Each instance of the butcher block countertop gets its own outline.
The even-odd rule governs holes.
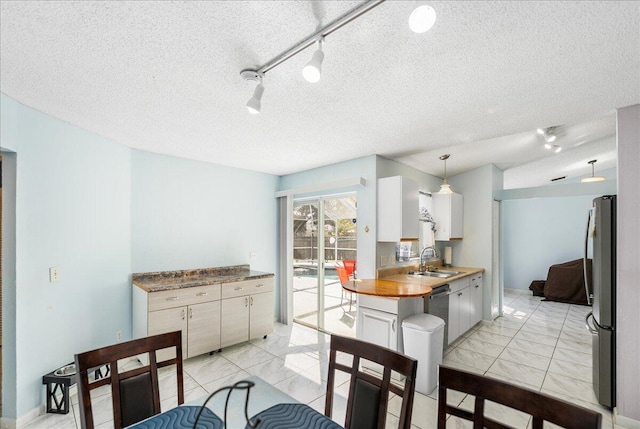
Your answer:
[[[141,273],[134,273],[132,276],[132,284],[148,292],[154,292],[191,287],[233,282],[254,279],[273,277],[274,273],[269,273],[251,270],[249,265],[232,266],[187,270]]]
[[[471,275],[484,272],[484,268],[458,267],[446,267],[444,271],[460,271],[460,274],[446,278],[442,278],[389,272],[387,276],[381,277],[380,271],[378,279],[355,279],[341,285],[345,290],[356,293],[381,297],[396,298],[404,298],[428,296],[434,288]],[[404,270],[409,271],[408,267],[404,267]]]

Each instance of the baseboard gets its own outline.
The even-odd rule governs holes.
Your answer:
[[[1,419],[0,417],[0,428],[3,429],[16,429],[16,420],[2,417]]]
[[[620,415],[618,413],[617,407],[615,407],[613,415],[615,424],[629,429],[640,429],[640,421],[635,420],[631,418]]]
[[[17,420],[13,420],[13,426],[8,426],[7,429],[18,429],[23,428],[28,425],[31,421],[44,414],[46,406],[43,404],[38,406],[22,416],[20,416]]]

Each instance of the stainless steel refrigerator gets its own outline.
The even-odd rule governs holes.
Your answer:
[[[616,343],[615,339],[616,313],[615,307],[616,297],[616,195],[598,197],[593,200],[593,205],[589,212],[589,218],[585,240],[585,285],[588,302],[592,305],[592,311],[587,315],[586,320],[587,327],[592,335],[592,361],[593,387],[597,398],[600,404],[609,407],[615,407],[615,388],[616,366],[615,357]],[[588,256],[589,242],[592,242],[592,284],[587,284],[586,267],[586,260]]]

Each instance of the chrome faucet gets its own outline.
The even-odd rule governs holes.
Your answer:
[[[420,254],[420,264],[419,269],[420,273],[425,271],[425,267],[423,263],[423,256],[425,251],[429,249],[432,249],[434,253],[434,258],[439,258],[439,254],[436,247],[434,245],[430,245],[423,248]]]

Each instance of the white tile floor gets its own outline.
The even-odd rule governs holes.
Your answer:
[[[610,412],[597,404],[591,385],[591,352],[590,337],[584,326],[584,317],[589,307],[542,301],[527,291],[506,289],[504,300],[504,316],[492,322],[481,322],[445,350],[444,364],[520,384],[595,410],[603,414],[603,428],[614,429]],[[291,396],[323,412],[329,341],[328,336],[297,324],[290,326],[278,324],[273,335],[264,340],[258,340],[228,348],[211,356],[205,355],[186,360],[184,364],[185,402],[203,397],[220,387],[251,375],[259,376]],[[29,429],[80,429],[77,395],[72,397],[72,412],[66,415],[44,414],[22,428]],[[436,428],[437,396],[435,391],[427,396],[416,393],[412,423],[412,428]],[[494,404],[487,413],[520,428],[529,428],[531,423],[527,415],[502,409]],[[97,399],[96,420],[97,428],[108,428],[111,410],[109,395],[105,389]],[[176,381],[167,375],[161,379],[163,409],[168,409],[176,405],[175,393],[168,393]],[[387,427],[397,427],[400,399],[394,396],[390,400]],[[474,398],[452,392],[448,401],[461,403],[471,411]],[[339,421],[343,417],[346,400],[338,398],[333,416]],[[337,392],[345,398],[348,386],[346,376],[337,380]],[[472,427],[468,423],[450,417],[447,427]]]

